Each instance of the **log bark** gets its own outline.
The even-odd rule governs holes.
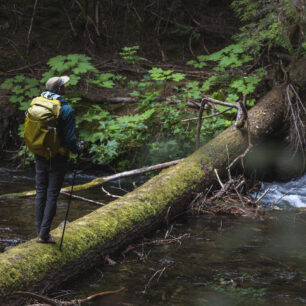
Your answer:
[[[193,154],[178,164],[163,171],[140,187],[105,206],[67,225],[62,251],[58,250],[58,245],[38,244],[33,240],[28,241],[0,254],[0,304],[9,305],[21,302],[13,300],[12,293],[17,290],[36,291],[42,288],[47,291],[76,275],[87,270],[103,260],[107,255],[127,245],[132,241],[153,230],[184,212],[194,197],[194,193],[206,190],[216,183],[215,168],[221,178],[226,175],[228,162],[233,160],[239,155],[243,153],[248,146],[247,126],[240,130],[230,127],[211,141],[200,148]],[[250,131],[253,143],[266,137],[281,126],[284,118],[284,108],[282,96],[283,86],[279,86],[270,91],[249,113]],[[58,242],[61,236],[61,227],[50,232]]]

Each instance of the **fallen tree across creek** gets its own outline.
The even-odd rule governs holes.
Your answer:
[[[248,139],[247,126],[240,130],[232,126],[200,148],[193,154],[176,165],[165,170],[135,190],[81,218],[70,223],[66,226],[65,239],[61,252],[57,245],[41,244],[36,243],[34,239],[8,250],[0,255],[0,304],[20,304],[13,292],[19,290],[45,293],[72,277],[102,262],[107,255],[126,246],[132,241],[168,222],[185,211],[197,192],[204,192],[217,182],[214,169],[217,169],[221,178],[226,176],[228,164],[248,148]],[[248,114],[250,135],[253,143],[266,137],[279,128],[283,123],[285,112],[282,94],[285,86],[279,86],[274,88],[251,109]],[[50,232],[58,242],[61,236],[62,229],[58,228]]]

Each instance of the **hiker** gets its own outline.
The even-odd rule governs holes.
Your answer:
[[[69,76],[62,76],[60,77],[52,77],[46,83],[46,91],[42,92],[40,96],[32,100],[25,122],[25,138],[28,149],[35,154],[36,166],[36,173],[35,180],[36,190],[35,207],[36,225],[38,237],[37,243],[55,243],[54,238],[49,234],[52,221],[56,212],[56,202],[62,186],[67,167],[69,152],[78,153],[82,152],[82,146],[77,141],[75,130],[75,118],[73,109],[68,104],[66,100],[62,97],[65,93],[65,89],[64,84],[69,81]]]

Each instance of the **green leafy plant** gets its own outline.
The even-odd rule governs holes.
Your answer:
[[[34,162],[35,158],[34,159],[34,154],[27,149],[26,145],[22,145],[19,150],[18,152],[18,156],[23,160],[23,164],[26,165],[28,165]],[[24,137],[24,124],[20,124],[18,128],[18,135],[22,140]]]
[[[158,81],[171,80],[177,82],[178,82],[184,79],[185,78],[185,74],[179,73],[174,73],[174,71],[172,70],[163,70],[162,68],[154,67],[152,69],[148,71],[149,74],[152,80]]]
[[[139,80],[130,80],[127,87],[129,95],[137,98],[137,105],[133,115],[116,116],[99,105],[91,105],[88,109],[86,103],[78,103],[83,99],[74,91],[68,93],[68,101],[75,105],[77,129],[79,133],[79,138],[86,141],[86,151],[93,163],[102,164],[109,163],[130,152],[144,146],[149,154],[151,163],[164,161],[185,156],[193,151],[196,121],[187,122],[183,120],[191,114],[187,107],[187,101],[200,102],[204,93],[203,84],[197,81],[188,81],[184,74],[162,69],[154,66]],[[125,77],[114,73],[101,73],[90,63],[91,59],[83,54],[71,54],[65,56],[61,55],[50,59],[47,64],[51,69],[42,75],[42,83],[51,76],[65,74],[69,75],[71,80],[68,84],[82,86],[89,83],[95,86],[107,88],[112,88],[125,84]],[[10,98],[13,103],[19,103],[19,109],[26,110],[32,98],[40,94],[39,81],[20,76],[6,80],[0,87],[11,90],[12,94]],[[218,118],[213,118],[203,122],[201,142],[205,142],[230,124],[232,119]],[[180,102],[173,105],[168,100],[162,101],[160,96],[165,93],[168,88],[167,94]],[[137,47],[130,50],[126,49],[126,55],[137,59],[136,55]],[[242,81],[246,88],[255,81],[251,79]],[[238,80],[234,79],[232,91],[237,90]],[[31,157],[22,147],[20,154],[28,154],[27,160],[31,161]],[[78,114],[82,108],[82,117]],[[20,132],[24,127],[20,125]],[[122,162],[121,166],[126,167]],[[19,137],[23,137],[22,132]]]
[[[88,82],[105,88],[112,88],[117,84],[114,82],[119,82],[123,83],[126,78],[125,77],[120,75],[116,75],[112,73],[96,73],[93,77],[93,79],[86,79]]]
[[[303,10],[303,1],[294,1],[282,0],[275,2],[276,1],[252,0],[234,0],[231,5],[239,17],[245,24],[241,29],[240,33],[236,35],[236,39],[243,43],[246,50],[252,54],[259,54],[263,48],[279,47],[287,51],[292,55],[299,56],[303,48],[304,34],[302,29],[305,27],[305,7]]]
[[[136,114],[132,116],[124,116],[117,118],[112,116],[98,105],[93,105],[82,117],[78,117],[77,121],[80,131],[80,137],[88,143],[89,148],[89,152],[92,156],[93,163],[104,164],[111,161],[129,148],[137,147],[144,143],[148,136],[148,126],[144,123],[154,114],[154,109],[148,110],[140,114]]]
[[[0,86],[1,89],[11,90],[11,95],[9,99],[10,102],[18,104],[18,109],[23,111],[27,110],[32,99],[40,94],[39,81],[34,78],[29,78],[22,75],[18,75],[14,77],[6,79]]]
[[[204,67],[207,62],[216,62],[214,69],[217,74],[210,76],[202,85],[200,89],[198,86],[197,90],[203,92],[209,92],[214,88],[223,87],[224,91],[223,100],[231,103],[235,103],[244,95],[252,95],[266,74],[266,71],[262,68],[256,69],[247,73],[241,68],[254,59],[253,57],[246,54],[243,46],[239,43],[235,44],[232,44],[217,52],[207,55],[198,56],[196,61],[195,59],[186,63],[195,67]],[[247,103],[248,106],[253,106],[254,102],[252,96],[248,96]],[[217,109],[222,110],[222,107],[217,107]]]
[[[142,57],[137,56],[136,53],[138,52],[139,48],[139,46],[137,45],[129,47],[123,47],[121,52],[119,52],[119,55],[129,64],[134,64],[138,61],[143,60],[141,61],[146,61],[146,59]]]
[[[51,77],[58,75],[67,74],[70,78],[69,85],[77,85],[80,80],[81,80],[81,76],[90,72],[99,72],[90,62],[91,58],[83,54],[70,54],[68,55],[59,55],[50,59],[47,64],[50,68],[50,70],[44,73],[43,73],[42,77],[41,82],[45,82]]]

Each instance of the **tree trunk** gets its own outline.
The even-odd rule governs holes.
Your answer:
[[[47,291],[75,275],[88,269],[101,262],[106,255],[122,248],[145,233],[154,230],[184,212],[194,196],[195,192],[205,191],[212,185],[216,183],[215,168],[221,178],[225,176],[228,163],[244,152],[248,145],[247,127],[239,131],[234,127],[230,127],[186,159],[175,166],[163,171],[140,187],[105,206],[67,225],[62,251],[57,248],[62,232],[61,228],[54,229],[51,233],[57,241],[57,245],[39,244],[32,240],[12,248],[0,255],[0,304],[14,303],[12,292],[18,290],[37,291],[42,288]],[[269,92],[249,113],[250,131],[253,143],[266,137],[282,125],[285,110],[282,97],[283,86],[278,86]]]

